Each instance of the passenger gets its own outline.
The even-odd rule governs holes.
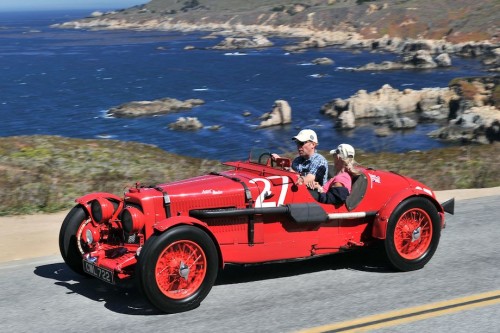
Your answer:
[[[354,161],[355,152],[354,148],[348,144],[341,144],[335,149],[330,151],[333,157],[334,167],[334,176],[322,186],[319,183],[315,185],[315,188],[319,193],[317,200],[322,203],[338,205],[344,203],[351,192],[352,182],[352,175],[356,175],[360,173],[355,167],[356,162]]]
[[[292,170],[300,174],[298,181],[298,184],[304,184],[311,189],[314,189],[316,183],[323,185],[327,182],[328,168],[328,162],[322,155],[316,152],[316,148],[319,142],[316,133],[310,129],[304,129],[291,139],[296,143],[299,156],[294,159],[291,166]],[[276,154],[272,154],[273,160],[280,157]]]

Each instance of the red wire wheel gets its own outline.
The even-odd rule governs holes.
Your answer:
[[[388,222],[385,244],[386,253],[390,264],[399,271],[409,271],[419,269],[425,266],[433,256],[437,248],[440,237],[440,230],[439,216],[436,207],[429,199],[422,197],[411,197],[400,203],[392,213]]]
[[[163,312],[172,313],[187,311],[196,308],[208,294],[215,282],[220,265],[218,251],[213,240],[206,232],[199,228],[187,225],[182,225],[171,228],[162,233],[153,234],[145,243],[140,253],[136,269],[137,279],[143,293],[151,304]]]
[[[431,243],[433,230],[431,218],[427,212],[419,208],[415,208],[409,210],[402,215],[396,223],[394,235],[394,241],[396,250],[400,256],[406,259],[411,260],[417,259],[425,253]]]
[[[163,294],[173,299],[182,299],[191,296],[201,286],[206,275],[207,265],[207,259],[204,251],[199,245],[191,241],[185,240],[174,242],[163,251],[158,259],[156,266],[156,283]]]

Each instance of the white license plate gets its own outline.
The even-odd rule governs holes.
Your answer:
[[[114,284],[114,276],[113,271],[103,268],[97,266],[93,263],[89,262],[84,259],[83,262],[83,270],[88,274],[98,278],[99,279],[111,284]]]

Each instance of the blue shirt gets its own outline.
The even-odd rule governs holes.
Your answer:
[[[315,175],[315,181],[322,185],[326,183],[327,179],[328,171],[328,163],[326,159],[321,155],[315,152],[310,158],[306,158],[299,156],[294,159],[292,163],[292,169],[299,173],[302,176],[306,176],[307,174],[311,174]]]

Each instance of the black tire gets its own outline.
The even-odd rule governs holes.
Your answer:
[[[386,254],[389,262],[394,268],[400,271],[410,271],[420,269],[426,265],[435,253],[439,243],[441,229],[439,216],[436,208],[433,203],[427,199],[419,197],[411,197],[398,205],[389,218],[385,243]]]
[[[211,238],[202,230],[196,227],[183,225],[152,236],[147,240],[141,252],[138,260],[136,274],[140,288],[150,303],[163,312],[172,313],[187,311],[196,308],[210,292],[218,273],[218,255],[216,247]],[[194,257],[202,259],[192,262],[187,262]],[[156,270],[160,271],[157,278]],[[189,255],[189,250],[194,255]]]
[[[77,233],[80,228],[87,220],[88,216],[83,207],[79,206],[75,206],[67,215],[62,224],[59,235],[59,247],[61,255],[66,264],[75,272],[82,275],[87,275],[83,270],[83,263],[82,265],[83,254],[81,251],[82,246],[79,242]]]

